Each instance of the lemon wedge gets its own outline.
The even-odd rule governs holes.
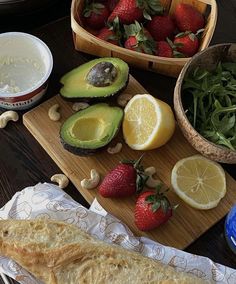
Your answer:
[[[149,150],[157,148],[163,145],[170,139],[174,132],[175,126],[175,121],[173,113],[170,106],[164,102],[148,94],[140,94],[136,95],[129,101],[124,110],[123,131],[123,135],[126,142],[132,149],[139,150]]]
[[[171,178],[171,183],[174,190],[181,199],[191,206],[198,209],[210,209],[216,207],[221,199],[225,196],[226,192],[226,184],[225,173],[222,167],[217,163],[210,160],[199,155],[195,155],[190,157],[183,159],[177,162],[172,171]]]

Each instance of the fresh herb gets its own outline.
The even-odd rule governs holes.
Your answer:
[[[199,133],[207,139],[217,144],[222,145],[232,150],[236,150],[236,63],[227,62],[223,63],[220,62],[215,70],[211,72],[203,69],[198,68],[198,67],[185,78],[183,85],[185,108],[186,115],[193,126]]]

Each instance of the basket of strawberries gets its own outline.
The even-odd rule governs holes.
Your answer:
[[[217,6],[215,0],[109,0],[73,0],[71,10],[71,21],[74,43],[76,49],[90,54],[102,57],[119,57],[131,65],[173,77],[177,77],[185,63],[196,53],[206,48],[209,44],[215,29],[217,18]]]

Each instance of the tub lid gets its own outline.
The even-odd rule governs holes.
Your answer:
[[[230,246],[231,247],[235,250],[236,250],[236,203],[233,208],[231,210],[227,216],[225,224],[225,233]]]

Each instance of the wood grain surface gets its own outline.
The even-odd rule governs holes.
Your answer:
[[[178,208],[169,222],[157,229],[146,233],[139,231],[134,224],[134,209],[136,197],[121,199],[116,199],[104,198],[99,195],[97,189],[89,190],[82,188],[80,184],[81,180],[90,176],[90,170],[95,169],[104,177],[109,170],[113,169],[122,159],[138,159],[143,152],[131,150],[123,141],[122,134],[120,132],[113,146],[118,141],[123,143],[123,147],[121,152],[115,155],[110,155],[106,151],[102,151],[94,156],[84,157],[77,156],[65,150],[60,142],[59,133],[61,125],[67,117],[73,114],[72,104],[64,100],[58,95],[43,103],[27,113],[23,117],[23,123],[60,168],[69,178],[74,185],[91,205],[95,197],[104,208],[104,209],[126,223],[131,230],[138,236],[146,236],[163,244],[181,249],[185,248],[224,216],[230,209],[233,205],[236,198],[236,181],[227,174],[227,193],[225,197],[215,209],[204,211],[193,209],[180,200],[173,191],[169,191],[169,198],[172,204],[179,204]],[[154,166],[157,170],[158,175],[165,184],[170,188],[170,181],[171,171],[177,161],[181,159],[195,154],[196,152],[185,139],[179,129],[177,128],[173,137],[164,147],[150,151],[146,151],[143,160],[145,167]],[[134,95],[148,93],[145,89],[131,76],[128,86],[124,92]],[[48,116],[48,109],[56,103],[60,106],[61,119],[57,122],[51,121]],[[106,102],[111,101],[107,98]]]

